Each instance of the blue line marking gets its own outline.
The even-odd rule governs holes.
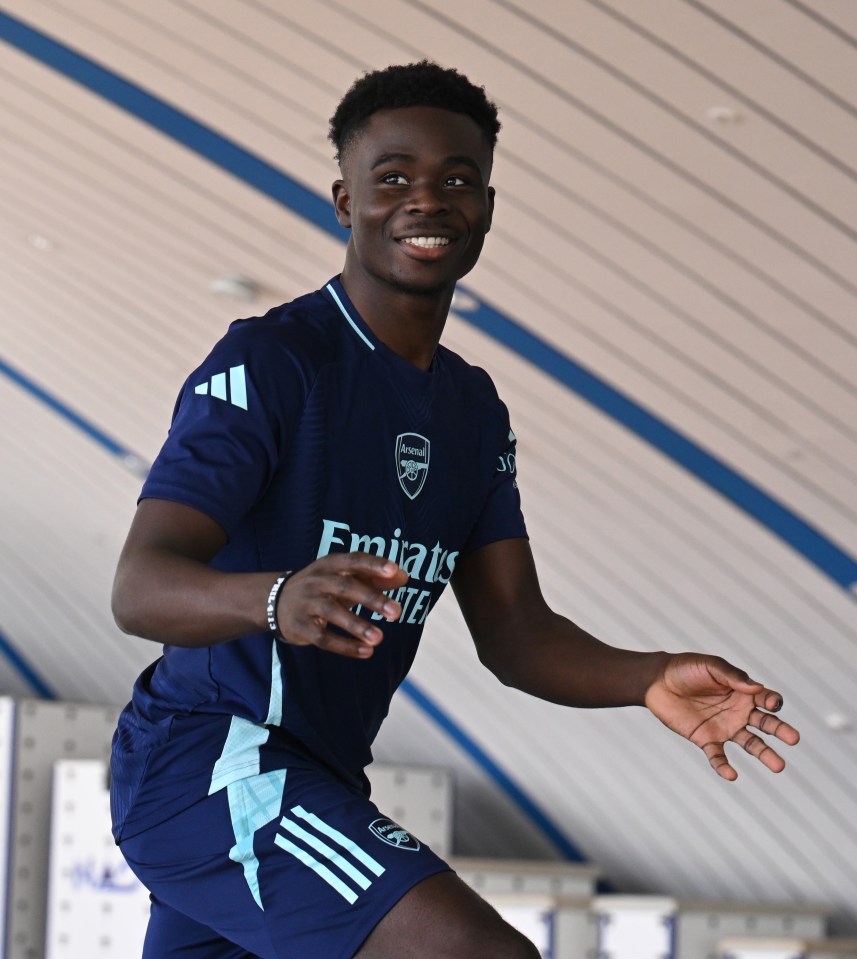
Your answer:
[[[53,700],[58,698],[50,687],[27,661],[12,642],[0,631],[0,655],[4,656],[21,676],[25,679],[36,693],[44,699]]]
[[[704,449],[546,342],[482,301],[477,308],[461,315],[479,329],[499,341],[643,439],[729,500],[788,544],[845,589],[857,584],[857,561],[793,512]]]
[[[495,782],[538,827],[567,859],[578,862],[587,861],[582,853],[554,823],[532,798],[523,791],[506,772],[411,679],[405,678],[399,689],[442,728],[478,766],[488,773]]]
[[[14,46],[109,101],[232,174],[341,240],[343,232],[336,220],[331,203],[285,175],[280,171],[188,115],[34,28],[0,10],[0,36]]]
[[[458,309],[457,314],[523,357],[635,433],[760,522],[845,589],[857,584],[857,560],[768,494],[639,405],[462,286],[458,288],[475,305],[475,309]],[[347,233],[337,223],[331,204],[275,167],[158,98],[0,10],[0,37],[166,134],[304,218],[323,231],[343,241]]]
[[[0,373],[80,430],[104,449],[123,460],[128,465],[141,464],[142,460],[138,456],[105,433],[83,416],[75,411],[0,357]]]
[[[857,583],[857,561],[780,503],[636,403],[462,287],[458,287],[477,307],[458,311],[458,315],[520,355],[634,432],[741,508],[846,589]],[[182,112],[26,24],[0,11],[0,37],[176,140],[340,240],[346,236],[335,219],[330,203],[271,165]],[[571,860],[581,860],[581,854],[546,815],[488,755],[409,679],[401,686],[406,695],[438,723]],[[58,411],[92,435],[91,425]],[[45,401],[55,409],[57,402],[45,395]]]

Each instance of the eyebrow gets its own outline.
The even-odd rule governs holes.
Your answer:
[[[412,162],[416,159],[413,155],[404,153],[392,152],[380,155],[373,163],[369,170],[374,170],[383,165],[393,162]],[[480,167],[473,158],[466,156],[450,156],[445,158],[443,162],[445,166],[465,165],[476,171],[481,173]]]

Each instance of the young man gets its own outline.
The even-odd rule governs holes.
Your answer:
[[[146,959],[234,959],[251,956],[392,959],[408,957],[535,957],[535,949],[461,882],[439,858],[385,817],[368,799],[364,767],[394,691],[412,664],[424,621],[450,581],[482,661],[501,681],[553,702],[582,707],[645,705],[663,722],[701,747],[719,776],[736,778],[723,749],[730,739],[777,772],[785,763],[749,726],[792,745],[798,732],[774,716],[782,698],[717,657],[629,652],[604,645],[546,606],[540,591],[513,473],[496,465],[516,448],[506,411],[487,375],[439,345],[456,282],[476,264],[492,220],[494,192],[489,183],[498,125],[495,106],[462,75],[424,62],[365,75],[345,96],[330,124],[343,176],[332,187],[337,217],[351,231],[342,274],[320,290],[254,319],[236,322],[182,389],[168,439],[148,478],[117,570],[113,610],[122,629],[165,644],[164,655],[140,676],[116,734],[112,761],[114,833],[127,859],[153,894]]]

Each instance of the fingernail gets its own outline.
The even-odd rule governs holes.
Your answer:
[[[783,704],[783,698],[778,695],[776,701],[771,711],[778,712],[782,708]]]
[[[384,603],[383,612],[385,616],[389,619],[394,618],[398,618],[399,610],[398,606],[392,602]]]
[[[395,572],[396,568],[395,564],[391,562],[387,562],[381,567],[381,572],[384,574],[389,575]]]

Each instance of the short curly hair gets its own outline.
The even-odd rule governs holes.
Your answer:
[[[475,85],[465,76],[454,69],[448,69],[428,60],[413,63],[390,66],[384,69],[366,73],[356,80],[340,102],[330,121],[329,137],[336,150],[335,159],[340,162],[350,145],[374,113],[383,110],[416,106],[436,107],[467,115],[476,123],[490,147],[494,149],[500,127],[497,106],[487,98],[484,88]]]

